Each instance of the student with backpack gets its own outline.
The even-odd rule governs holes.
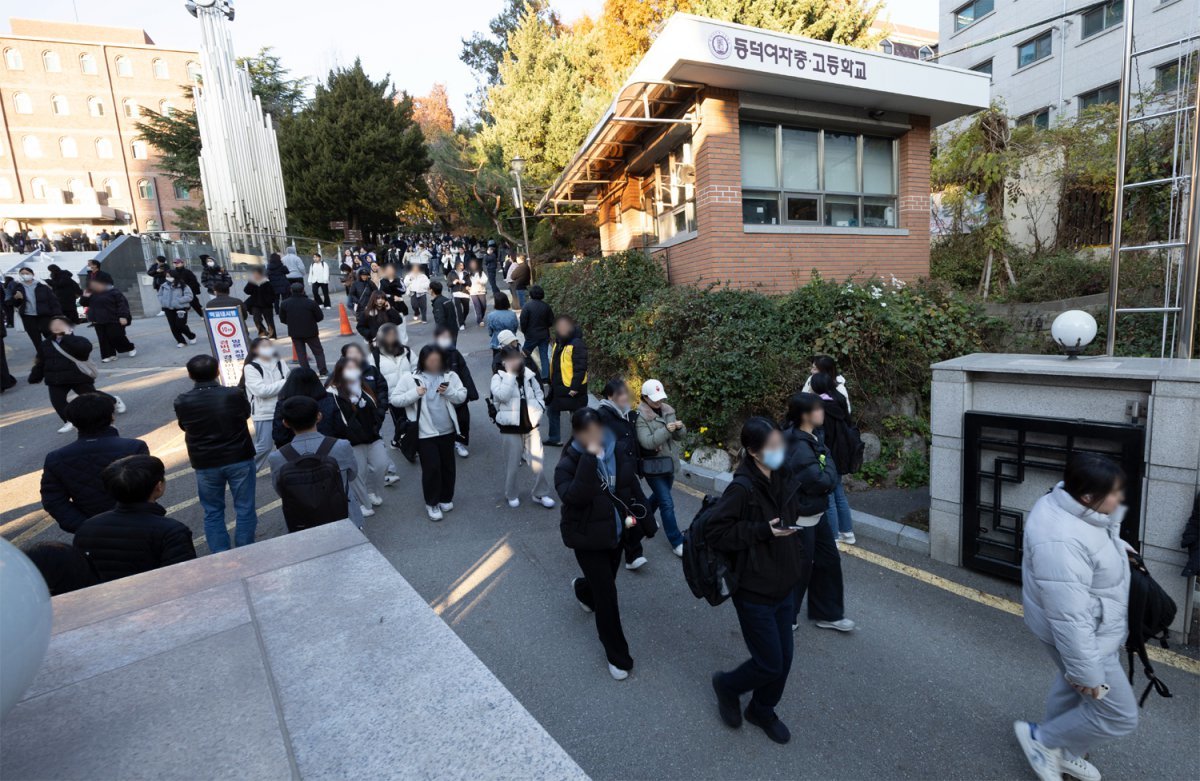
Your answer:
[[[1042,722],[1014,721],[1015,736],[1040,781],[1059,781],[1063,773],[1084,781],[1098,781],[1101,773],[1083,757],[1104,742],[1134,732],[1138,723],[1138,703],[1120,662],[1119,652],[1129,630],[1130,570],[1129,554],[1134,552],[1119,536],[1124,510],[1125,473],[1112,460],[1090,453],[1077,453],[1069,461],[1062,481],[1035,503],[1025,520],[1023,537],[1022,594],[1025,624],[1042,643],[1057,666]]]
[[[348,518],[361,530],[364,522],[358,503],[350,500],[350,488],[357,475],[357,461],[350,442],[320,434],[317,429],[321,416],[317,400],[304,396],[293,396],[280,404],[283,424],[293,433],[291,441],[268,455],[274,488],[281,499],[284,518],[289,533]]]
[[[505,347],[501,356],[501,369],[491,376],[491,397],[497,408],[495,420],[500,429],[505,470],[505,495],[509,506],[516,509],[520,504],[517,480],[524,453],[529,452],[529,464],[535,478],[531,496],[533,502],[547,508],[555,508],[556,502],[550,495],[551,486],[545,466],[539,424],[545,408],[543,393],[538,375],[526,366],[524,353],[519,348]]]
[[[257,337],[250,343],[250,354],[243,366],[242,382],[250,402],[254,427],[255,463],[256,471],[264,465],[274,445],[272,433],[276,404],[290,372],[288,364],[279,359],[276,348],[271,339],[266,337]]]
[[[797,526],[816,522],[803,514],[822,511],[820,506],[802,507],[784,473],[787,446],[776,422],[764,417],[750,417],[741,430],[742,455],[732,482],[703,521],[704,543],[728,558],[734,585],[730,590],[750,659],[732,671],[713,673],[712,682],[722,720],[733,729],[742,725],[741,695],[753,692],[744,714],[745,720],[762,729],[772,741],[783,744],[790,740],[790,732],[774,712],[785,687],[793,656],[794,589],[807,577],[807,558]]]
[[[824,405],[823,443],[829,450],[836,469],[837,479],[828,497],[828,523],[837,540],[848,545],[856,544],[851,512],[840,476],[854,472],[856,455],[861,462],[862,443],[856,427],[851,423],[848,402],[843,394],[837,390],[834,379],[827,373],[811,374],[808,385],[812,393],[820,397]]]
[[[793,623],[793,630],[798,629],[800,608],[806,594],[808,598],[808,618],[820,628],[848,632],[855,628],[855,623],[844,616],[844,588],[840,557],[829,520],[828,506],[835,486],[840,480],[834,459],[825,444],[824,433],[831,430],[827,409],[831,403],[809,393],[799,392],[789,399],[784,434],[788,449],[785,467],[792,489],[803,504],[802,515],[821,513],[816,524],[803,529],[801,536],[811,569],[811,577],[797,585],[795,596],[796,618]]]
[[[583,575],[571,582],[575,598],[585,612],[594,613],[597,631],[605,652],[609,673],[617,681],[625,680],[634,665],[621,624],[615,578],[621,562],[624,536],[646,521],[645,498],[638,480],[636,461],[618,450],[615,435],[605,428],[598,411],[585,406],[571,414],[572,439],[564,447],[554,475],[554,482],[562,504],[560,530],[564,545],[573,551]]]
[[[362,515],[368,517],[375,514],[374,508],[383,504],[382,491],[389,461],[380,433],[383,419],[378,408],[379,403],[370,384],[364,380],[364,370],[358,358],[342,357],[336,363],[329,382],[329,391],[334,401],[331,425],[329,433],[339,439],[346,439],[352,445],[357,462],[357,476],[353,486]]]

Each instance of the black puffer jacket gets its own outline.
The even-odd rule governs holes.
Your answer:
[[[365,404],[360,406],[339,395],[331,394],[333,401],[329,415],[323,418],[319,431],[325,435],[349,441],[351,445],[365,444],[373,442],[381,438],[380,432],[383,419],[379,406],[368,396],[364,393]]]
[[[269,282],[277,297],[285,299],[290,295],[290,282],[287,277],[287,271],[281,260],[272,258],[268,263],[266,267],[266,274]]]
[[[90,436],[80,435],[76,442],[48,453],[45,458],[41,479],[40,492],[43,506],[65,532],[74,533],[87,518],[113,509],[116,503],[101,481],[100,474],[111,463],[126,456],[139,454],[149,455],[148,445],[140,440],[120,437],[116,428],[110,427],[103,432]]]
[[[806,433],[796,428],[788,428],[784,433],[787,444],[787,454],[784,470],[791,489],[796,495],[798,514],[804,516],[818,515],[826,511],[828,504],[828,495],[836,486],[838,475],[832,456],[824,445],[815,435]]]
[[[551,360],[549,390],[552,410],[559,412],[572,412],[588,405],[587,383],[588,355],[581,328],[577,326],[570,337],[558,340],[553,349]],[[570,395],[571,390],[576,392],[575,396]]]
[[[598,470],[596,456],[577,448],[572,440],[565,447],[555,470],[554,482],[562,503],[560,525],[561,536],[566,547],[579,550],[610,550],[619,545],[618,520],[626,517],[626,509],[615,503],[608,492],[603,489]],[[645,505],[645,498],[638,479],[636,460],[623,455],[619,451],[615,452],[617,483],[609,487],[626,506]]]
[[[452,371],[457,375],[467,391],[467,402],[479,400],[479,394],[468,366],[465,356],[458,350],[453,348],[445,351],[448,371]]]
[[[265,280],[261,283],[248,282],[244,287],[243,291],[246,296],[246,305],[252,308],[265,309],[269,309],[273,307],[275,299],[275,292],[273,287],[269,280]]]
[[[318,324],[324,317],[322,310],[317,304],[302,293],[288,297],[280,303],[279,316],[283,323],[288,326],[288,337],[307,339],[319,336],[319,328]]]
[[[214,289],[216,285],[221,284],[231,288],[232,286],[232,279],[229,273],[220,267],[216,266],[213,267],[206,267],[202,270],[200,282],[210,295],[215,293]]]
[[[525,303],[520,316],[520,328],[524,335],[526,345],[535,345],[549,341],[551,330],[554,324],[554,314],[552,308],[544,300],[530,299]]]
[[[132,321],[128,300],[124,294],[114,288],[101,292],[92,293],[87,301],[87,319],[94,324],[102,325],[118,323],[120,319],[125,319],[127,324]]]
[[[638,447],[636,433],[636,423],[637,415],[636,411],[631,411],[624,416],[613,404],[603,400],[598,408],[598,412],[606,428],[613,432],[617,439],[617,452],[635,460],[638,456]]]
[[[106,582],[196,558],[191,529],[179,522],[165,517],[165,509],[156,503],[144,502],[130,504],[118,503],[114,509],[89,519],[76,532],[74,544],[87,558],[101,581]]]
[[[781,470],[775,470],[769,478],[747,457],[735,472],[735,480],[720,498],[705,526],[706,541],[714,548],[732,555],[738,586],[736,595],[753,602],[772,604],[784,599],[799,581],[808,576],[808,562],[800,532],[784,537],[774,537],[768,524],[777,517],[787,526],[800,514],[788,481]],[[751,488],[747,489],[742,483],[749,481]]]
[[[849,425],[851,421],[846,399],[839,393],[834,393],[832,399],[823,399],[825,414],[825,422],[822,428],[820,438],[830,454],[839,474],[848,474],[854,454],[855,443],[851,441]]]
[[[196,383],[193,389],[178,396],[173,403],[179,427],[185,431],[185,441],[191,465],[195,469],[211,468],[230,465],[254,458],[255,448],[246,423],[252,413],[246,394],[240,388],[226,388],[214,381]]]
[[[73,318],[82,289],[77,280],[70,272],[60,270],[50,281],[51,286],[63,312],[68,314]]]
[[[47,339],[42,342],[38,358],[43,379],[47,385],[67,386],[81,384],[93,383],[95,379],[83,373],[75,363],[61,353],[55,347],[55,343],[71,356],[80,361],[86,361],[93,350],[92,343],[85,337],[73,334],[64,336],[57,340]]]

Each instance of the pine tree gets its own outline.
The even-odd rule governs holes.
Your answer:
[[[686,5],[680,9],[698,15],[845,45],[871,49],[883,35],[870,30],[882,7],[880,0],[685,0]]]
[[[318,85],[312,103],[281,125],[280,153],[288,201],[289,226],[308,235],[329,235],[328,222],[345,219],[350,227],[366,231],[394,229],[397,212],[409,202],[425,197],[424,175],[430,166],[424,135],[414,119],[412,99],[405,93],[397,94],[387,78],[372,82],[357,59],[352,67],[332,70],[324,85]]]

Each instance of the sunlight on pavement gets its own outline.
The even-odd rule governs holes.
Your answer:
[[[508,543],[508,535],[498,541],[462,575],[452,584],[448,592],[436,598],[430,603],[436,613],[453,626],[467,616],[474,607],[494,589],[508,572],[502,571],[512,558],[514,551]],[[461,603],[486,582],[486,585],[466,604]]]

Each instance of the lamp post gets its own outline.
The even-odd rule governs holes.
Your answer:
[[[524,244],[524,253],[526,258],[526,262],[532,263],[532,259],[530,253],[525,211],[523,199],[523,193],[521,175],[525,165],[525,161],[522,157],[518,156],[512,159],[511,164],[511,172],[515,177],[517,185],[518,206],[520,210],[522,229]]]

